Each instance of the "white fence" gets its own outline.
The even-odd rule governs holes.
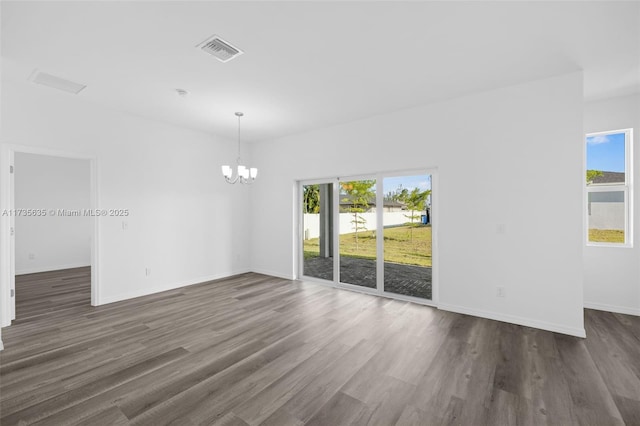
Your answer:
[[[589,229],[595,229],[624,230],[625,226],[625,214],[624,191],[612,191],[610,192],[590,192],[588,195],[588,209]]]
[[[304,232],[304,239],[318,238],[320,234],[319,223],[319,214],[304,214],[304,224],[303,228]],[[407,216],[410,216],[410,212],[405,211],[401,212],[384,212],[384,227],[388,226],[401,225],[411,221]],[[353,213],[339,213],[339,228],[340,234],[346,234],[355,232],[354,219]],[[376,212],[370,213],[358,213],[359,219],[364,219],[365,223],[359,225],[369,230],[375,230],[377,226],[377,221]],[[415,212],[416,215],[420,216],[420,212]]]
[[[589,216],[589,229],[615,230],[625,230],[625,207],[623,202],[614,202],[612,203],[590,203]]]

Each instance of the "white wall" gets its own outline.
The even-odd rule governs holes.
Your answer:
[[[31,209],[44,211],[45,215],[30,216],[25,214],[15,216],[15,275],[91,265],[91,221],[89,216],[63,216],[51,213],[50,209],[57,213],[57,209],[76,210],[90,209],[90,162],[86,160],[72,159],[21,153],[16,153],[14,163],[15,209]]]
[[[2,295],[2,290],[7,291],[3,286],[2,278],[0,276],[0,328],[3,324],[3,319],[7,316],[5,312],[6,304]],[[7,249],[0,243],[0,267],[6,268],[5,261],[8,257],[4,251]],[[0,238],[6,231],[2,226],[6,226],[6,223],[0,223]],[[2,80],[2,59],[0,56],[0,83]],[[0,329],[0,351],[4,349],[3,343],[1,335],[1,327]],[[0,108],[0,129],[2,129],[2,113]],[[1,83],[0,85],[0,99],[2,98],[2,94]],[[0,163],[0,172],[4,171]],[[1,11],[0,14],[0,22],[2,22],[1,19]],[[4,285],[9,285],[8,281]]]
[[[3,122],[1,141],[5,144],[16,144],[86,154],[97,158],[98,198],[99,207],[106,209],[129,209],[128,229],[123,231],[122,218],[109,217],[99,218],[99,301],[104,303],[163,290],[249,270],[248,243],[248,187],[227,185],[220,176],[220,165],[235,159],[234,142],[199,132],[181,128],[107,109],[83,101],[78,97],[44,87],[38,87],[27,82],[8,81],[2,80],[2,108]],[[145,277],[145,268],[150,268],[152,275]],[[5,230],[0,237],[6,241],[7,235]],[[4,195],[1,200],[3,204],[8,201]],[[2,230],[8,229],[5,219]]]
[[[577,335],[584,335],[583,318],[582,210],[583,206],[582,135],[582,73],[565,75],[375,117],[347,124],[258,144],[253,147],[254,161],[261,171],[261,178],[252,188],[252,270],[288,277],[295,276],[296,211],[295,180],[355,175],[373,172],[438,167],[438,183],[433,220],[437,227],[438,257],[434,259],[439,269],[439,308],[447,309]],[[535,206],[540,204],[563,206],[544,216]],[[506,298],[496,298],[496,286],[506,287]],[[503,225],[506,233],[497,232]]]
[[[640,253],[638,231],[640,224],[640,209],[637,204],[640,200],[640,187],[637,183],[640,176],[640,147],[637,142],[640,135],[640,94],[586,103],[584,110],[585,133],[634,128],[633,155],[633,178],[636,184],[633,189],[633,201],[635,205],[633,216],[634,228],[632,238],[634,248],[610,247],[586,247],[584,251],[584,276],[585,280],[584,299],[586,307],[631,314],[640,315]]]

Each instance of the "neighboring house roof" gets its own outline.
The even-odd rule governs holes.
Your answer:
[[[385,200],[382,207],[389,207],[406,208],[405,204],[398,201],[393,201]],[[354,198],[348,195],[340,194],[340,206],[349,206],[354,203],[350,200]],[[368,201],[368,205],[372,207],[376,205],[376,198],[374,197]]]
[[[404,203],[397,201],[389,201],[385,200],[383,204],[384,207],[389,207],[406,208],[406,206]]]
[[[601,176],[597,176],[593,179],[592,184],[595,185],[602,184],[606,184],[625,183],[625,172],[613,172],[603,171]]]

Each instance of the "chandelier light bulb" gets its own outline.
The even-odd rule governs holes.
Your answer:
[[[254,182],[258,173],[258,169],[254,167],[247,167],[241,164],[240,145],[240,118],[244,115],[241,111],[234,114],[238,117],[238,151],[236,176],[233,178],[233,170],[231,166],[227,165],[222,165],[221,170],[224,178],[227,183],[232,184],[239,182],[242,184],[250,184]]]

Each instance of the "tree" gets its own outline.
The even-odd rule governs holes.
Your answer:
[[[602,176],[603,176],[603,172],[598,170],[587,170],[586,173],[586,180],[588,185],[592,184],[594,179],[597,177]]]
[[[303,188],[303,207],[304,213],[319,213],[320,209],[320,190],[319,185],[305,185]]]
[[[419,188],[415,188],[410,192],[406,193],[402,193],[400,201],[404,202],[411,213],[410,215],[404,215],[411,220],[410,229],[410,238],[413,243],[412,232],[414,225],[414,219],[420,218],[420,215],[415,214],[416,211],[424,211],[426,208],[426,202],[428,197],[431,193],[431,190],[420,191]]]
[[[406,188],[402,188],[402,184],[400,184],[398,188],[394,191],[390,191],[385,195],[384,200],[384,201],[388,201],[393,202],[402,201],[408,194],[408,189]]]
[[[361,230],[366,230],[366,219],[360,215],[368,209],[370,200],[375,199],[375,193],[372,188],[376,185],[376,180],[363,180],[359,181],[340,182],[342,191],[346,197],[342,198],[342,202],[348,203],[351,205],[346,210],[354,215],[352,222],[355,232],[356,252],[358,249],[358,232]]]

